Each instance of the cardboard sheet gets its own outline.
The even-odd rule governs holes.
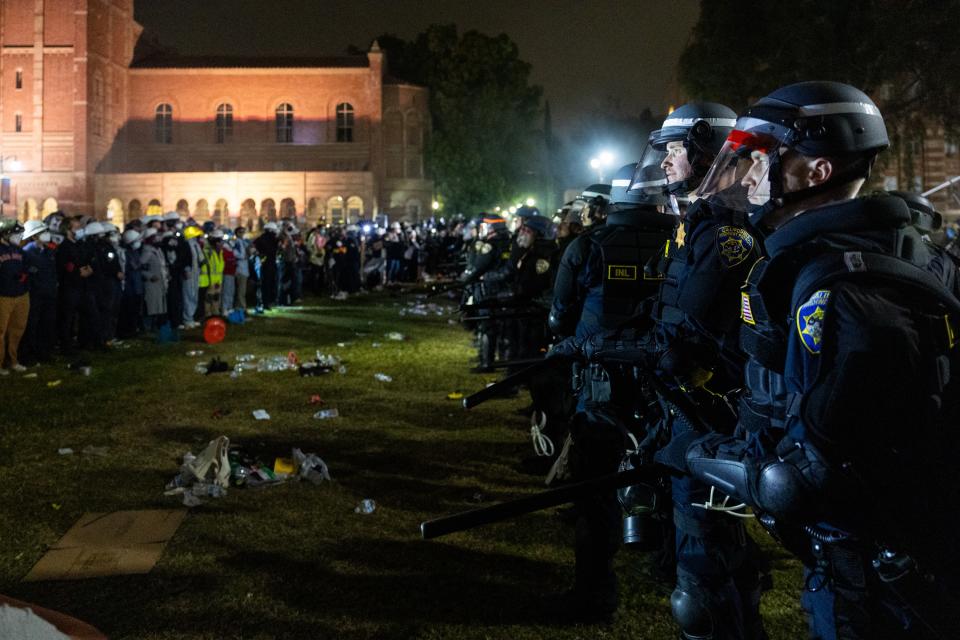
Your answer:
[[[172,538],[186,514],[186,510],[144,510],[84,514],[70,529],[38,562],[25,577],[23,581],[70,580],[115,575],[148,573],[158,561],[167,542]]]

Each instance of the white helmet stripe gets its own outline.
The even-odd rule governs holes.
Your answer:
[[[736,123],[736,119],[728,118],[669,118],[662,123],[662,128],[671,127],[682,127],[691,126],[701,120],[706,122],[712,126],[729,127],[733,127]]]
[[[804,116],[811,116],[828,115],[862,113],[868,115],[880,117],[880,111],[874,105],[860,102],[836,102],[801,106],[800,110],[800,114]]]

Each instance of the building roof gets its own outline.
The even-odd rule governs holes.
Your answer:
[[[223,56],[170,56],[156,55],[137,60],[131,64],[131,68],[149,69],[154,68],[186,69],[197,68],[364,68],[369,66],[367,55],[308,57],[245,57]]]

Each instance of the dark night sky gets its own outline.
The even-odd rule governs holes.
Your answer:
[[[349,44],[366,47],[374,36],[387,32],[409,39],[433,23],[456,23],[461,30],[474,29],[489,34],[506,33],[519,45],[521,57],[533,65],[532,81],[544,87],[558,132],[569,133],[583,112],[614,97],[626,114],[635,114],[648,105],[654,112],[665,111],[677,59],[698,16],[699,0],[214,0],[135,0],[135,18],[164,44],[176,48],[182,55],[318,55],[343,53]]]

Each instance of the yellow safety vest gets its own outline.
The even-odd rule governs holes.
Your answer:
[[[213,252],[210,247],[205,247],[204,252],[206,262],[199,275],[199,287],[204,288],[222,284],[224,268],[224,260],[222,251]]]

